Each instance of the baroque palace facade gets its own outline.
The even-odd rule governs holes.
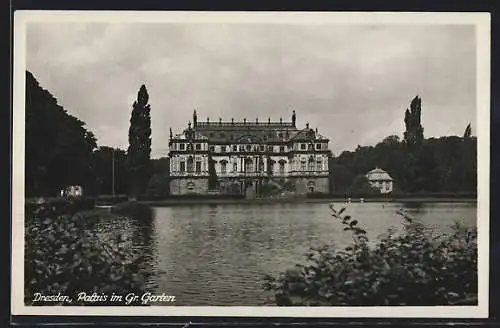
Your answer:
[[[329,172],[328,165],[331,152],[328,147],[329,139],[318,133],[317,129],[310,128],[308,123],[303,129],[296,127],[296,115],[294,110],[290,122],[285,122],[281,119],[277,122],[256,120],[252,122],[223,121],[210,122],[209,118],[203,122],[199,121],[195,110],[193,116],[193,124],[189,123],[182,133],[175,135],[170,131],[169,151],[170,165],[170,193],[174,195],[197,194],[205,195],[213,192],[225,194],[243,194],[249,197],[257,197],[263,194],[266,188],[301,196],[310,193],[329,193]]]

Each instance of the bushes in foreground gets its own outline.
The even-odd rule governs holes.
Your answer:
[[[146,277],[138,268],[142,260],[143,254],[133,247],[131,240],[113,230],[104,240],[92,228],[104,213],[92,211],[72,213],[53,206],[43,206],[34,210],[25,221],[25,304],[30,305],[53,305],[57,303],[34,302],[33,293],[39,293],[43,295],[55,295],[59,293],[70,296],[73,300],[72,304],[62,303],[58,305],[78,305],[76,294],[80,292],[85,292],[89,295],[95,292],[99,295],[126,294],[134,292],[138,294],[142,293]],[[105,301],[99,301],[89,305],[114,305],[109,299]]]
[[[266,276],[266,289],[273,292],[275,303],[280,306],[295,305],[339,305],[352,306],[409,305],[416,306],[445,305],[477,305],[477,287],[478,283],[477,264],[477,234],[475,229],[467,229],[456,225],[452,234],[436,237],[420,223],[401,212],[404,223],[404,232],[399,234],[390,231],[378,241],[371,242],[357,221],[344,214],[344,208],[338,211],[332,206],[333,217],[344,225],[344,231],[353,235],[353,244],[341,250],[330,245],[311,250],[307,255],[308,263],[289,270],[277,277]]]

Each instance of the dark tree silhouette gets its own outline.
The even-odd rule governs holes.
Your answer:
[[[410,147],[419,146],[422,142],[424,138],[423,133],[423,128],[421,124],[421,99],[417,95],[411,102],[410,109],[406,109],[404,121],[405,121],[406,130],[404,133],[404,139],[406,144]]]
[[[102,146],[94,152],[95,164],[96,192],[102,195],[110,195],[114,191],[116,195],[122,195],[126,194],[128,190],[127,187],[127,168],[126,164],[127,156],[125,151],[121,149],[114,149],[110,147]],[[114,177],[114,189],[113,186],[113,175]]]
[[[136,199],[145,189],[149,179],[150,171],[149,165],[151,149],[151,129],[150,106],[148,103],[149,96],[145,85],[141,85],[137,98],[134,102],[130,120],[129,137],[129,146],[127,152],[127,163],[129,178],[129,195],[132,199]]]
[[[463,136],[465,138],[470,138],[472,133],[471,126],[471,124],[469,123],[466,128]]]
[[[61,189],[69,185],[79,185],[83,187],[86,194],[92,193],[94,186],[93,172],[94,168],[93,151],[97,146],[97,141],[93,134],[85,128],[85,123],[77,118],[68,114],[66,110],[58,104],[56,98],[48,91],[42,88],[32,73],[26,71],[26,98],[25,155],[25,170],[26,196],[56,196]]]
[[[208,171],[209,175],[208,182],[209,189],[216,189],[218,184],[218,179],[217,174],[215,168],[215,161],[210,157],[209,156],[208,163]]]

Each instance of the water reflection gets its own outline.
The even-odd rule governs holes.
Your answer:
[[[343,231],[342,225],[333,218],[327,203],[282,203],[262,205],[211,205],[163,207],[154,208],[151,220],[133,222],[120,228],[130,232],[137,247],[143,247],[145,256],[144,266],[140,270],[150,273],[148,287],[155,289],[156,293],[165,293],[176,296],[176,305],[231,305],[250,306],[263,305],[268,297],[263,288],[263,278],[265,274],[276,274],[304,261],[304,254],[311,247],[333,242],[339,246],[344,246],[351,242],[351,236]],[[396,213],[402,207],[427,225],[442,232],[451,231],[450,227],[456,220],[468,227],[476,224],[476,204],[448,203],[422,204],[418,206],[396,203],[338,203],[335,208],[347,206],[346,213],[353,216],[368,232],[369,238],[375,238],[391,227],[401,228],[402,218]],[[115,223],[109,223],[116,230]]]

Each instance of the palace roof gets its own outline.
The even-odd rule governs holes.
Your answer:
[[[280,142],[284,143],[296,141],[303,141],[305,142],[315,140],[329,141],[326,137],[320,134],[315,130],[310,128],[308,123],[306,127],[302,129],[296,128],[294,115],[291,122],[284,122],[280,118],[280,122],[272,122],[269,118],[267,122],[257,120],[253,122],[247,122],[246,119],[242,122],[236,122],[233,120],[230,122],[220,120],[217,122],[200,122],[196,120],[196,116],[194,116],[194,123],[192,127],[190,122],[187,129],[173,138],[178,140],[187,139],[187,135],[194,133],[195,139],[207,139],[212,143],[259,143]]]

